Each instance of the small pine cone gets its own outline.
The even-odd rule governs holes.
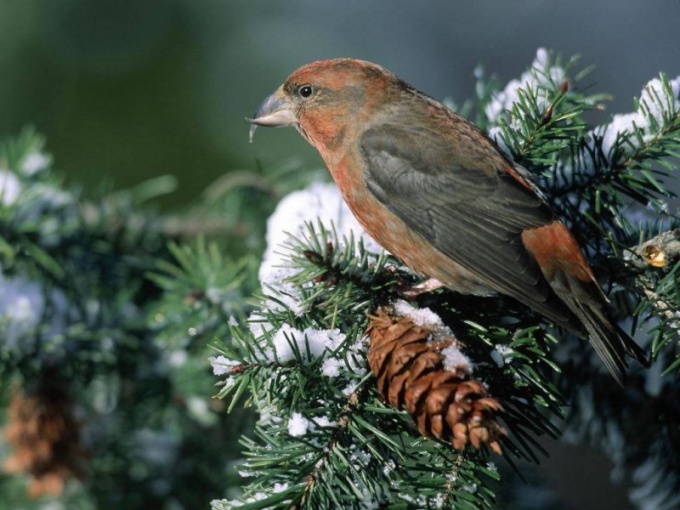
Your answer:
[[[56,496],[62,493],[66,481],[72,477],[81,477],[84,472],[82,464],[86,456],[79,440],[80,427],[73,416],[71,402],[64,388],[53,380],[51,385],[43,384],[30,393],[15,392],[11,400],[8,411],[8,422],[4,428],[3,434],[7,443],[14,447],[14,453],[5,459],[3,468],[6,472],[27,474],[31,477],[27,490],[30,497],[37,498],[48,494]]]
[[[405,409],[411,416],[421,434],[450,442],[455,450],[462,450],[469,444],[476,448],[485,445],[497,453],[502,453],[499,441],[506,432],[496,419],[503,406],[489,394],[485,387],[478,381],[471,378],[471,367],[469,361],[459,350],[460,345],[446,326],[418,326],[411,318],[396,315],[393,310],[380,308],[370,322],[368,332],[371,342],[368,354],[368,362],[376,378],[379,392],[384,401],[399,409]]]

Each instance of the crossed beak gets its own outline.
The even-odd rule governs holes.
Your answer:
[[[252,118],[246,118],[251,124],[249,135],[249,139],[252,144],[255,130],[259,126],[280,127],[292,125],[297,123],[293,104],[280,87],[273,94],[266,98],[262,104],[257,109]]]

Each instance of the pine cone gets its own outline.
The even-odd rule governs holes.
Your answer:
[[[71,403],[65,390],[57,382],[52,385],[41,385],[34,391],[28,394],[17,391],[13,396],[9,405],[8,422],[3,431],[6,442],[14,447],[14,454],[5,459],[4,466],[5,471],[13,473],[25,473],[32,477],[27,489],[29,496],[36,498],[47,494],[58,495],[62,492],[66,481],[71,477],[81,477],[83,473],[82,462],[85,456],[79,440],[79,425],[73,417]]]
[[[450,442],[455,450],[462,450],[469,444],[476,448],[485,445],[497,453],[501,453],[500,439],[506,432],[496,420],[497,413],[503,410],[501,404],[491,396],[480,382],[471,378],[471,364],[459,350],[460,344],[446,326],[419,326],[410,318],[395,314],[394,310],[381,308],[371,319],[368,332],[371,340],[368,356],[368,362],[377,380],[378,389],[384,401],[399,409],[406,409],[423,435]]]

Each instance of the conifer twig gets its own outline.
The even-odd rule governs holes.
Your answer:
[[[676,228],[662,233],[640,244],[633,247],[626,258],[627,262],[634,267],[640,269],[648,268],[649,266],[658,267],[665,267],[677,260],[680,256],[680,229]]]

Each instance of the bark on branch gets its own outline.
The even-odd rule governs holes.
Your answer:
[[[658,235],[647,241],[632,248],[626,257],[628,263],[634,267],[640,269],[644,269],[649,266],[658,267],[665,267],[675,262],[680,256],[680,229],[674,229]]]

